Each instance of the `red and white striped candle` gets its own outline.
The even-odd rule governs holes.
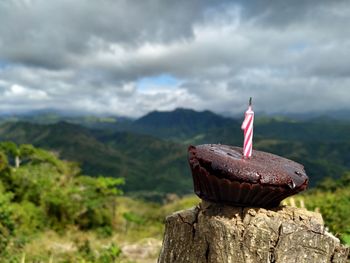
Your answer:
[[[250,98],[249,102],[249,106],[248,109],[245,113],[245,118],[242,124],[241,129],[244,130],[244,139],[243,152],[243,156],[248,158],[252,156],[253,132],[254,112],[252,109],[252,102],[251,104],[252,99]]]

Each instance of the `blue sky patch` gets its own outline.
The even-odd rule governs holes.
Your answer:
[[[140,90],[146,90],[153,87],[161,87],[163,86],[168,88],[171,87],[176,87],[181,81],[178,79],[169,74],[163,74],[159,75],[150,77],[146,77],[142,78],[137,81],[137,88]]]
[[[8,64],[6,61],[0,59],[0,69],[2,69],[8,66],[9,62]]]
[[[293,52],[301,52],[305,50],[308,46],[309,45],[303,42],[298,42],[296,43],[295,43],[289,46],[289,50]]]

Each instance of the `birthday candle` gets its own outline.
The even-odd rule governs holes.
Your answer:
[[[248,158],[251,157],[252,153],[253,130],[254,115],[254,111],[252,109],[252,98],[250,98],[249,102],[249,106],[247,111],[245,113],[245,118],[242,124],[241,129],[244,130],[244,137],[243,152],[243,156]]]

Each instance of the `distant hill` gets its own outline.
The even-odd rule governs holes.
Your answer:
[[[187,148],[189,144],[218,143],[241,146],[243,141],[243,135],[240,128],[241,120],[226,118],[209,111],[198,112],[186,109],[178,109],[170,112],[152,112],[136,120],[129,120],[125,122],[117,122],[112,125],[106,126],[99,125],[93,129],[72,123],[62,122],[46,125],[22,122],[13,122],[0,125],[0,140],[12,140],[18,143],[30,143],[59,153],[63,158],[81,163],[85,174],[94,175],[100,174],[126,177],[126,184],[124,190],[129,193],[138,192],[161,194],[172,192],[184,194],[192,191],[192,181],[187,162]],[[336,121],[325,118],[318,118],[307,121],[299,121],[284,117],[269,118],[256,116],[254,138],[254,148],[283,156],[304,164],[312,187],[324,177],[338,178],[350,168],[350,121]]]
[[[179,141],[190,138],[194,136],[201,136],[213,129],[218,128],[222,128],[236,122],[235,120],[221,116],[209,111],[202,111],[200,112],[189,109],[178,108],[173,111],[163,111],[165,112],[155,111],[151,112],[136,120],[124,130],[140,133],[147,134],[158,137]]]
[[[233,119],[221,116],[210,111],[197,111],[190,109],[178,108],[173,111],[153,111],[138,119],[134,123],[137,125],[146,126],[154,128],[164,128],[177,129],[181,128],[189,130],[203,131],[202,130],[214,127],[222,127],[233,121]]]
[[[6,114],[0,115],[0,123],[13,122],[27,122],[39,124],[54,124],[60,122],[66,122],[81,125],[85,127],[96,129],[107,129],[114,130],[121,125],[126,125],[127,123],[132,122],[132,119],[127,117],[122,116],[100,115],[88,115],[80,113],[72,114],[67,113],[69,112],[62,112],[51,110],[40,110],[26,113],[18,114]]]
[[[187,165],[186,155],[187,154],[185,146],[143,135],[137,135],[126,132],[105,133],[98,131],[92,131],[86,128],[76,125],[63,122],[47,125],[43,125],[20,122],[18,123],[7,123],[0,126],[0,141],[9,140],[19,143],[30,143],[36,146],[51,150],[57,152],[62,158],[78,162],[82,164],[83,172],[90,175],[105,175],[117,177],[125,177],[126,179],[124,190],[131,192],[138,191],[146,191],[159,193],[174,192],[185,194],[191,192],[191,180]]]
[[[191,109],[178,108],[173,111],[164,111],[166,112],[154,111],[149,113],[140,118],[135,119],[119,116],[97,116],[76,114],[70,116],[63,112],[56,112],[52,110],[34,112],[26,114],[10,115],[6,115],[0,116],[0,123],[13,122],[28,122],[38,124],[53,124],[61,122],[65,122],[73,124],[77,124],[88,128],[109,131],[126,131],[150,135],[156,137],[177,140],[184,138],[189,138],[200,133],[206,132],[214,128],[223,127],[236,122],[234,119],[224,117],[209,111],[203,111],[199,112]]]
[[[298,162],[304,165],[307,172],[310,177],[310,185],[315,186],[322,178],[327,177],[339,178],[345,171],[350,170],[350,122],[332,121],[327,120],[321,121],[294,121],[283,119],[266,119],[262,121],[258,119],[254,129],[254,148],[280,155]],[[213,130],[201,138],[195,143],[216,142],[221,142],[222,144],[237,145],[242,145],[243,136],[239,126],[228,126],[222,129]]]
[[[301,113],[285,113],[284,116],[287,116],[294,119],[305,120],[310,120],[320,118],[326,118],[334,120],[337,120],[350,121],[350,110],[348,109],[342,109],[340,110],[335,110],[321,111]]]

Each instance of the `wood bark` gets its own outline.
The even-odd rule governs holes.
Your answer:
[[[339,239],[326,231],[322,217],[319,213],[307,211],[306,209],[284,206],[269,210],[261,208],[234,207],[202,201],[200,205],[194,208],[174,213],[166,218],[166,227],[161,252],[157,263],[202,263],[267,262],[284,263],[295,262],[316,263],[329,262],[338,263],[347,261],[349,249],[340,243]]]

